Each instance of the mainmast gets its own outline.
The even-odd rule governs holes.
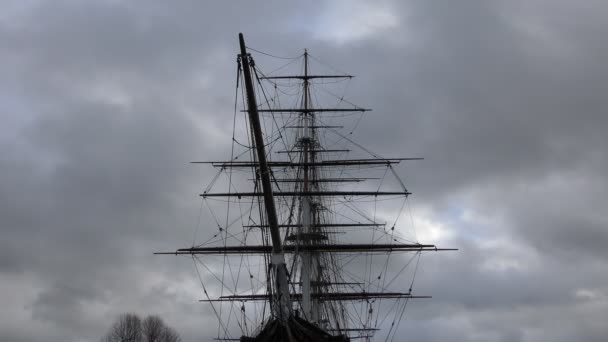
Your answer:
[[[311,149],[312,136],[311,131],[314,124],[313,117],[314,113],[310,111],[309,91],[308,68],[308,53],[305,48],[304,56],[303,103],[304,112],[302,119],[303,134],[300,141],[304,160],[303,174],[303,190],[305,193],[310,191],[310,168],[308,164],[312,161]],[[302,285],[302,306],[304,317],[313,322],[318,322],[318,312],[317,301],[312,299],[311,295],[312,291],[311,286],[311,281],[316,278],[315,269],[316,269],[312,251],[306,251],[302,253],[301,279]],[[311,196],[302,196],[302,237],[310,236],[313,216],[311,209]],[[301,241],[305,244],[311,241]]]
[[[289,293],[287,271],[280,235],[270,176],[270,169],[267,162],[257,103],[254,90],[250,67],[250,56],[246,50],[243,34],[239,32],[239,38],[241,54],[239,59],[243,69],[247,98],[247,108],[250,122],[254,137],[254,143],[256,148],[259,166],[258,171],[262,184],[265,209],[270,232],[272,245],[271,266],[275,276],[275,282],[273,306],[273,313],[275,317],[282,321],[286,321],[291,314],[291,302]]]

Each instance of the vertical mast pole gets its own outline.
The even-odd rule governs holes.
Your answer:
[[[304,113],[303,114],[303,134],[302,139],[304,158],[303,191],[306,192],[310,191],[310,169],[307,163],[311,162],[311,151],[312,134],[311,132],[313,124],[312,113],[309,112],[309,90],[308,67],[308,53],[305,49],[304,56],[303,102]],[[315,269],[312,252],[310,251],[303,251],[302,256],[301,281],[302,283],[302,307],[306,318],[314,322],[318,321],[318,316],[316,304],[312,298],[312,288],[311,283],[314,278],[313,271]],[[309,196],[302,196],[302,224],[304,236],[303,243],[308,244],[313,243],[305,238],[312,232],[312,215],[311,200]]]
[[[259,165],[259,175],[261,179],[264,198],[264,202],[272,243],[272,250],[271,265],[275,273],[275,293],[273,293],[273,313],[275,317],[283,321],[287,320],[291,313],[291,304],[288,285],[287,273],[280,233],[279,234],[278,222],[270,177],[270,171],[266,157],[264,143],[258,109],[254,91],[250,67],[250,57],[247,53],[245,44],[243,34],[239,32],[240,53],[240,62],[242,63],[247,99],[247,108],[250,122],[253,132]]]

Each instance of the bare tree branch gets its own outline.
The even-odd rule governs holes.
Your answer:
[[[181,342],[181,338],[177,332],[172,328],[165,325],[164,321],[158,315],[149,315],[142,321],[136,314],[130,313],[120,315],[108,332],[101,340],[101,342]]]
[[[142,335],[141,320],[136,314],[128,313],[120,316],[110,329],[110,330],[104,339],[105,342],[142,342]]]
[[[144,342],[163,342],[162,338],[164,331],[166,327],[164,323],[160,317],[152,315],[145,318],[142,325]]]

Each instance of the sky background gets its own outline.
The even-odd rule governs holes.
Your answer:
[[[4,1],[0,19],[0,259],[0,341],[98,341],[119,312],[158,313],[188,341],[206,340],[215,334],[214,315],[197,301],[202,295],[191,263],[181,258],[151,256],[152,252],[189,245],[199,214],[199,193],[213,172],[187,162],[226,158],[230,150],[237,34],[244,31],[249,46],[281,56],[295,56],[305,48],[327,63],[357,75],[348,95],[362,106],[375,109],[359,124],[358,142],[387,156],[423,156],[427,159],[402,170],[408,189],[414,193],[412,205],[419,240],[460,249],[457,253],[424,255],[416,286],[435,298],[411,303],[398,335],[411,341],[605,341],[608,331],[608,219],[606,194],[608,190],[608,98],[608,4],[604,1],[519,0],[499,1],[250,1],[26,1]],[[278,62],[259,58],[271,68]]]

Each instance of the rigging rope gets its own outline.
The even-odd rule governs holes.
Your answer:
[[[219,315],[217,310],[216,309],[214,304],[210,301],[211,307],[219,322],[218,331],[218,339],[219,337],[219,327],[223,328],[225,336],[229,337],[231,336],[229,333],[227,328],[223,323],[221,319],[221,315]],[[211,300],[211,299],[205,286],[200,272],[199,270],[196,262],[197,258],[193,255],[192,257],[195,268],[197,274],[205,295],[208,300]]]
[[[247,49],[254,51],[267,56],[280,59],[289,59],[289,60],[293,59],[297,59],[303,56],[304,55],[299,55],[294,57],[290,57],[278,56],[265,52],[258,50],[249,46],[247,46]]]

